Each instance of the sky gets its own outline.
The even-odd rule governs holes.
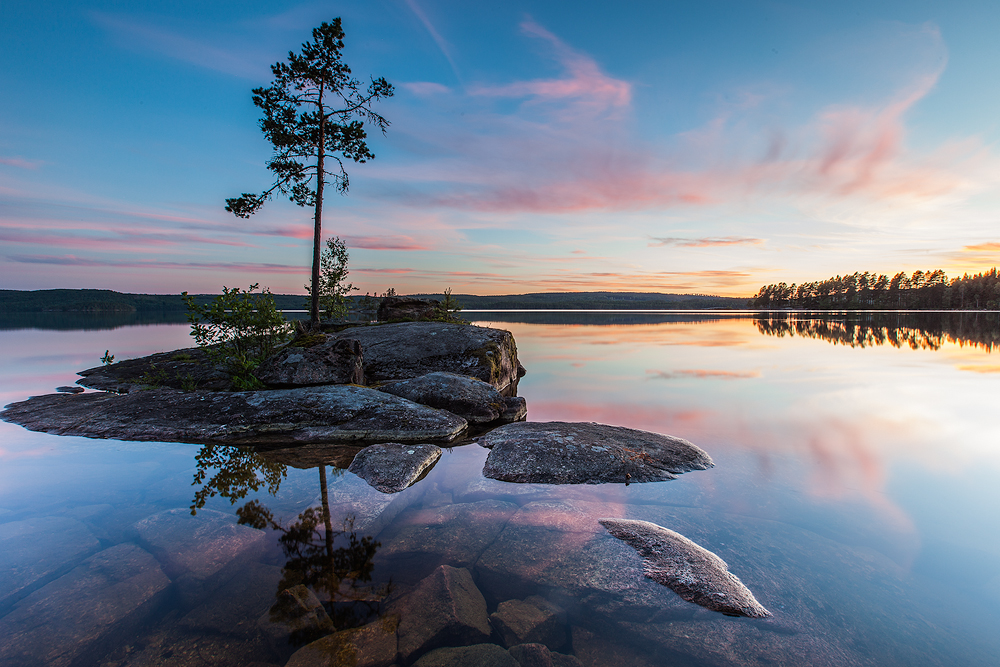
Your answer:
[[[341,16],[345,35],[344,58],[358,78],[386,77],[396,93],[375,108],[392,123],[384,136],[373,130],[368,140],[375,160],[348,166],[351,186],[347,195],[327,194],[323,235],[343,238],[350,251],[350,281],[363,292],[511,294],[546,291],[647,291],[750,296],[764,283],[813,281],[840,274],[944,269],[952,278],[1000,264],[1000,39],[1000,4],[992,0],[951,3],[919,0],[606,2],[395,0],[355,2],[166,1],[94,2],[2,0],[0,12],[0,289],[96,288],[149,293],[207,292],[259,283],[277,293],[302,293],[310,271],[313,211],[276,198],[246,221],[224,211],[225,199],[270,187],[270,147],[260,130],[250,90],[271,83],[270,66],[300,47],[319,23]]]

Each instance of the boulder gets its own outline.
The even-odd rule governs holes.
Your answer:
[[[231,388],[231,377],[227,372],[210,361],[204,349],[197,347],[159,353],[136,359],[130,359],[85,370],[77,374],[84,377],[77,384],[94,389],[119,393],[127,393],[132,390],[145,387],[162,387],[180,389],[227,390]]]
[[[334,631],[333,623],[322,604],[313,592],[304,585],[300,584],[281,591],[273,605],[258,620],[257,624],[274,649],[279,651],[289,645],[300,646]]]
[[[441,456],[441,448],[428,444],[409,445],[397,443],[383,443],[370,446],[360,451],[349,466],[348,471],[357,475],[366,481],[372,487],[384,493],[396,493],[412,485],[434,465]]]
[[[764,618],[771,615],[736,576],[729,572],[727,564],[716,555],[676,532],[646,521],[622,519],[601,519],[600,523],[613,535],[633,547],[642,557],[645,576],[671,589],[683,599],[729,616]]]
[[[388,667],[394,663],[397,653],[397,645],[394,619],[384,618],[360,627],[340,631],[313,642],[297,651],[286,663],[286,667]]]
[[[379,306],[376,317],[382,322],[403,321],[415,321],[432,319],[437,315],[440,302],[436,300],[407,297],[383,297]]]
[[[523,398],[512,397],[506,398],[492,385],[477,378],[446,372],[434,372],[415,378],[390,383],[377,387],[381,391],[432,407],[447,410],[464,418],[470,423],[489,423],[502,419],[507,422],[523,419],[526,412],[526,405]]]
[[[490,623],[497,631],[508,648],[521,644],[539,644],[551,649],[561,648],[566,642],[566,627],[558,615],[552,608],[535,606],[532,602],[514,599],[501,602],[498,606],[497,611],[490,615]]]
[[[671,480],[683,472],[710,468],[715,465],[707,453],[684,439],[626,428],[590,423],[533,422],[508,424],[479,437],[479,445],[491,449],[482,472],[485,477],[508,482],[561,484],[632,483]]]
[[[85,391],[83,387],[77,386],[60,386],[55,389],[56,392],[63,393],[70,393],[72,394],[81,393]]]
[[[265,384],[274,387],[288,387],[330,384],[364,384],[362,349],[360,343],[353,339],[328,336],[319,332],[297,338],[268,357],[252,374]]]
[[[494,644],[478,644],[474,646],[441,648],[430,652],[419,659],[412,667],[519,667],[518,662],[505,650]]]
[[[515,385],[519,377],[516,345],[512,334],[508,331],[465,324],[430,322],[404,322],[372,326],[351,327],[341,332],[339,337],[358,339],[364,352],[366,382],[385,382],[418,377],[432,372],[441,371],[475,377],[492,385],[502,392]]]
[[[170,582],[151,554],[132,544],[120,544],[93,555],[68,573],[34,592],[19,602],[13,611],[0,619],[0,665],[45,665],[51,667],[63,667],[73,664],[101,664],[96,658],[109,648],[105,645],[110,637],[126,635],[149,617],[164,598]]]
[[[442,565],[420,583],[409,593],[389,602],[386,613],[399,619],[398,631],[398,646],[400,661],[405,664],[423,653],[442,646],[463,646],[485,642],[489,639],[490,633],[485,599],[474,583],[469,570]]]
[[[186,392],[169,389],[158,389],[127,394],[87,393],[76,395],[51,394],[8,405],[0,417],[33,430],[63,435],[143,441],[266,445],[368,441],[417,442],[431,440],[451,440],[466,428],[466,422],[457,416],[364,387],[348,385],[242,392]]]
[[[526,643],[510,647],[508,652],[518,663],[522,667],[582,667],[582,663],[574,656],[557,653],[552,651],[542,643]]]

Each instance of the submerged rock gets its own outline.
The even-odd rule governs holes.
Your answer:
[[[582,667],[582,663],[574,656],[553,652],[543,644],[537,643],[526,643],[509,647],[509,653],[518,663],[522,667]]]
[[[760,604],[738,578],[729,572],[727,564],[721,558],[678,533],[649,522],[624,519],[601,519],[600,523],[613,535],[633,547],[643,557],[643,571],[647,577],[673,590],[683,599],[730,616],[762,618],[771,616],[770,612]]]
[[[494,644],[478,644],[470,646],[441,648],[430,652],[419,659],[412,667],[487,667],[519,667],[519,663],[504,649]]]
[[[397,443],[383,443],[370,446],[360,451],[349,466],[348,471],[357,475],[366,481],[372,487],[384,493],[396,493],[410,486],[435,464],[441,455],[441,448],[428,444],[409,445]]]
[[[535,601],[543,599],[533,596],[524,601],[515,599],[502,602],[498,605],[497,611],[490,615],[490,622],[500,635],[505,645],[509,648],[519,645],[528,644],[544,645],[548,649],[559,649],[567,642],[566,629],[563,621],[555,609],[543,602],[539,604]]]
[[[712,468],[714,464],[708,454],[688,441],[679,438],[638,430],[592,423],[533,422],[507,424],[486,434],[477,440],[481,446],[491,449],[483,470],[484,477],[509,482],[562,484],[629,483],[671,480],[681,473]]]
[[[433,322],[404,322],[374,326],[351,327],[340,333],[339,337],[356,339],[360,342],[364,356],[365,377],[368,382],[382,382],[413,378],[437,371],[443,371],[475,377],[503,391],[516,382],[519,376],[519,366],[514,338],[509,331],[471,325]]]
[[[286,663],[286,667],[388,667],[394,663],[397,654],[395,624],[392,619],[382,619],[360,627],[343,630],[329,635],[311,643],[296,652]]]
[[[262,363],[252,374],[266,385],[277,387],[308,386],[330,384],[364,384],[362,347],[358,341],[350,338],[339,338],[322,334],[312,334],[298,338],[280,349]]]
[[[432,440],[451,440],[467,427],[466,421],[459,417],[368,388],[349,385],[244,392],[186,392],[168,389],[158,389],[127,394],[87,393],[76,395],[51,394],[8,405],[0,415],[3,420],[19,424],[31,430],[63,435],[143,441],[236,444],[301,444],[317,442],[388,441],[410,442]]]
[[[427,651],[443,646],[460,646],[480,643],[489,640],[490,632],[485,599],[474,583],[469,570],[442,565],[429,576],[420,582],[414,590],[389,604],[387,614],[399,617],[398,636],[399,659],[405,664]],[[479,664],[473,662],[461,664]]]
[[[378,387],[381,391],[432,407],[447,410],[464,418],[471,423],[488,423],[502,419],[508,422],[523,419],[526,414],[526,406],[523,398],[505,397],[492,385],[477,378],[446,372],[434,372],[415,378],[394,382]]]
[[[277,601],[259,618],[257,624],[274,649],[282,650],[288,645],[299,646],[335,631],[334,625],[322,604],[315,594],[304,585],[299,584],[278,592]]]

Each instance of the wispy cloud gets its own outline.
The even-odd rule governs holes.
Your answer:
[[[204,269],[216,271],[248,271],[271,274],[308,274],[308,267],[265,263],[216,262],[181,262],[150,260],[142,260],[100,259],[79,257],[72,255],[31,255],[15,254],[6,256],[7,260],[18,263],[84,267],[142,269]]]
[[[759,245],[763,243],[763,239],[744,237],[728,236],[726,237],[685,238],[677,237],[653,237],[648,246],[652,247],[669,246],[702,248],[700,247],[718,247],[748,245]]]
[[[403,0],[406,4],[423,25],[449,63],[457,79],[461,80],[458,68],[452,55],[450,46],[431,22],[425,13],[415,0]]]
[[[0,156],[0,164],[28,170],[37,170],[43,163],[42,161],[34,160],[29,160],[19,156]]]
[[[645,372],[653,379],[677,379],[684,378],[707,379],[720,379],[724,380],[747,379],[760,377],[760,373],[756,371],[729,371],[698,369],[690,370],[663,371],[651,370]]]

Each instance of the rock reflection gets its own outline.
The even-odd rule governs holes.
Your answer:
[[[1000,346],[1000,313],[879,313],[871,312],[836,316],[801,313],[770,313],[758,316],[754,321],[761,334],[779,337],[792,336],[825,340],[836,345],[863,348],[887,345],[897,348],[909,348],[915,350],[938,350],[946,343],[969,346],[991,352]]]

